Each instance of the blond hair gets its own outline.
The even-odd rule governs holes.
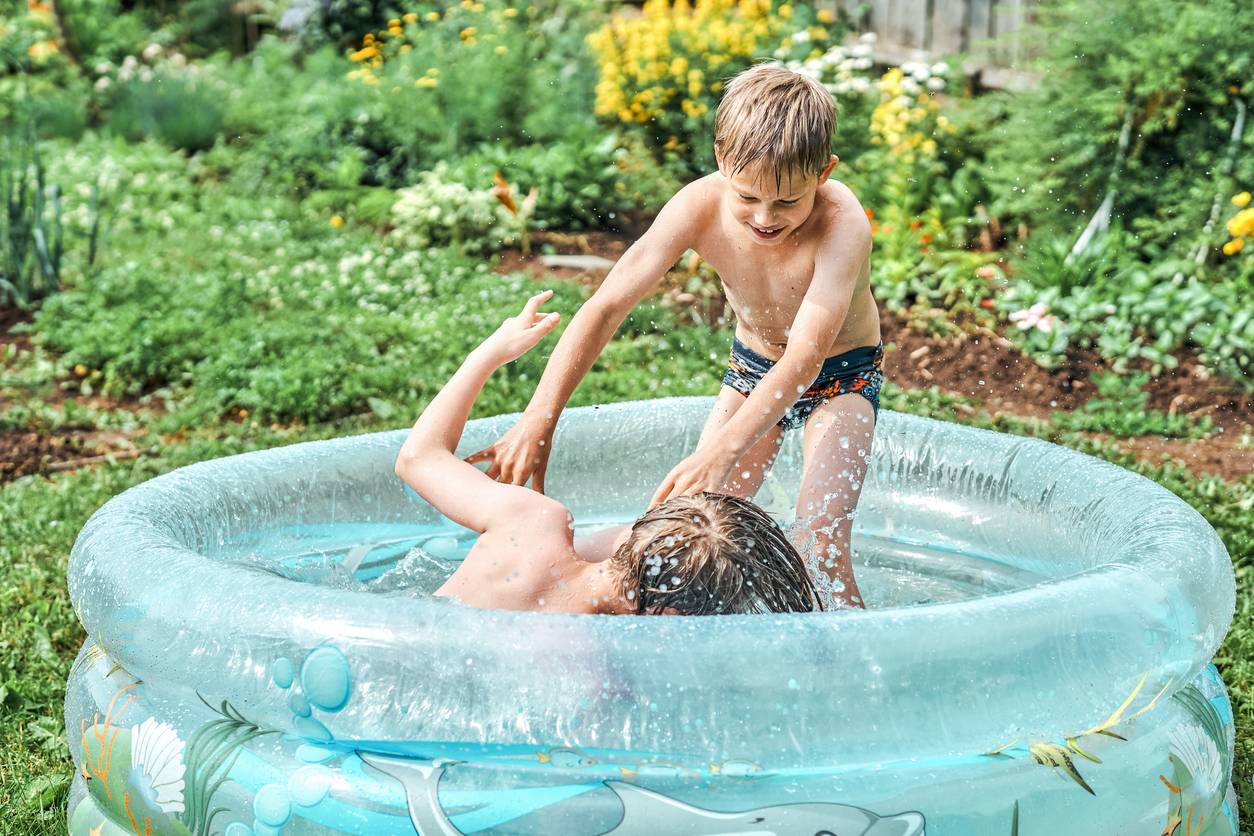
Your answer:
[[[750,500],[724,494],[704,493],[673,497],[642,516],[633,525],[629,537],[612,559],[610,568],[615,581],[637,614],[659,614],[668,609],[684,615],[810,611],[822,609],[803,559],[772,518]]]
[[[752,164],[763,162],[774,170],[778,188],[784,173],[797,170],[806,175],[818,176],[828,164],[836,121],[836,104],[830,92],[815,79],[778,66],[761,63],[736,75],[727,84],[715,117],[715,147],[728,176],[733,176]]]

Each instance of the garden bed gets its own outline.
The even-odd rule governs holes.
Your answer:
[[[1108,367],[1096,352],[1071,347],[1057,369],[1043,369],[1006,337],[975,324],[961,323],[962,331],[955,336],[939,336],[881,305],[881,334],[886,347],[884,366],[886,378],[905,390],[936,388],[964,399],[954,404],[954,412],[970,415],[982,412],[992,418],[1007,417],[1049,422],[1057,411],[1075,411],[1099,397],[1091,378]],[[1120,448],[1156,465],[1165,457],[1180,462],[1196,475],[1211,474],[1228,481],[1239,481],[1254,472],[1254,396],[1209,373],[1192,357],[1182,356],[1178,366],[1150,377],[1145,387],[1147,408],[1171,416],[1209,417],[1214,431],[1198,439],[1169,438],[1154,434],[1124,437],[1098,432],[1087,433],[1095,440],[1115,440]],[[628,236],[602,233],[540,233],[534,241],[535,251],[527,256],[514,249],[503,251],[495,269],[502,273],[524,271],[539,279],[554,276],[595,288],[605,277],[605,271],[545,267],[541,251],[598,256],[615,261],[632,242]],[[681,307],[683,277],[677,270],[663,284],[668,301]],[[1133,364],[1133,371],[1149,372],[1150,363]],[[928,313],[935,320],[944,320],[945,312],[937,310]],[[687,304],[698,305],[705,301],[694,298]],[[705,309],[693,316],[705,318]]]

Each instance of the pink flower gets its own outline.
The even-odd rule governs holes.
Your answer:
[[[1048,314],[1046,303],[1039,302],[1026,309],[1013,312],[1009,315],[1010,321],[1018,323],[1018,329],[1026,331],[1034,327],[1045,333],[1051,333],[1060,323],[1057,317]]]

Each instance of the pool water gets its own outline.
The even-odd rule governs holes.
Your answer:
[[[449,577],[474,544],[475,533],[449,522],[444,525],[403,525],[362,522],[319,525],[302,524],[259,530],[222,543],[214,556],[219,559],[300,582],[351,590],[410,597],[428,597]],[[869,608],[905,607],[964,600],[1028,587],[1044,578],[1039,574],[990,557],[960,553],[948,549],[876,535],[854,534],[854,567],[860,589]],[[576,537],[632,521],[624,517],[578,522],[575,528]]]

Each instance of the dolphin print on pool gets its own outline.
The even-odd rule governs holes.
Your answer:
[[[858,807],[826,802],[794,803],[750,809],[738,812],[720,812],[690,805],[660,793],[617,781],[605,781],[604,785],[616,794],[624,808],[620,822],[602,836],[655,836],[659,832],[674,836],[925,836],[925,821],[922,814],[912,811],[884,817]],[[457,765],[455,761],[406,759],[359,752],[364,763],[400,782],[404,790],[411,821],[420,836],[465,836],[446,815],[438,798],[438,785],[447,767]]]

